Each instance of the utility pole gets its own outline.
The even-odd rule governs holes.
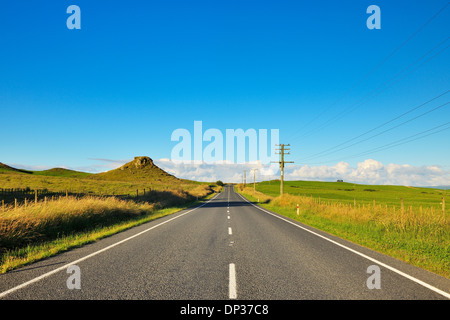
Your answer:
[[[279,151],[279,153],[276,153],[281,155],[281,159],[277,162],[280,164],[281,177],[280,178],[280,195],[283,195],[284,191],[284,185],[283,187],[284,181],[284,167],[285,163],[295,163],[292,161],[284,161],[284,155],[289,155],[290,148],[285,148],[290,146],[290,144],[282,144],[278,145],[275,145],[281,147],[276,151]],[[288,153],[285,152],[288,151]]]
[[[244,188],[246,185],[246,170],[244,170]]]
[[[252,168],[254,169],[250,169],[253,171],[254,188],[253,192],[255,193],[256,192],[255,183],[255,174],[258,169]]]

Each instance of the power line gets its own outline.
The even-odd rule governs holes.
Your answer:
[[[448,122],[432,128],[398,140],[363,152],[356,154],[343,158],[317,163],[312,164],[323,164],[331,162],[341,161],[370,154],[373,153],[386,150],[391,148],[411,142],[415,141],[440,132],[450,129],[450,126],[447,127],[434,132],[428,133],[429,132],[445,126],[450,124],[450,122]],[[426,133],[429,134],[422,135]]]
[[[356,157],[365,155],[370,154],[376,152],[382,151],[401,145],[418,140],[437,133],[450,129],[450,126],[446,128],[441,129],[437,131],[429,133],[425,135],[424,135],[423,134],[444,126],[450,124],[450,122],[447,122],[447,123],[440,125],[424,131],[405,138],[396,141],[367,151],[362,153],[351,156],[352,157]],[[419,135],[423,135],[424,136],[422,136],[416,138],[412,138],[417,136]]]
[[[358,144],[366,141],[373,138],[390,131],[401,126],[419,118],[437,110],[444,107],[450,103],[449,101],[445,103],[440,105],[419,115],[405,121],[397,125],[378,133],[367,138],[356,142],[352,144],[345,147],[340,148],[334,151],[328,152],[325,151],[312,156],[301,159],[301,161],[313,159],[326,156],[351,147]],[[426,102],[423,104],[410,110],[399,116],[384,123],[384,124],[380,125],[375,128],[368,131],[358,136],[327,150],[328,151],[334,149],[339,146],[343,145],[347,143],[365,135],[389,123],[394,121],[407,114],[432,101],[449,92],[448,90],[447,92]]]
[[[314,158],[319,155],[323,154],[334,149],[346,144],[359,138],[384,126],[410,113],[437,99],[441,97],[450,92],[450,90],[447,90],[447,91],[417,106],[390,120],[384,123],[361,134],[335,146],[327,149],[323,151],[312,155],[302,159],[300,160],[305,160],[307,159]]]
[[[423,29],[440,14],[446,9],[450,2],[448,2],[441,8],[429,19],[407,39],[397,47],[377,65],[373,68],[361,79],[332,104],[324,110],[318,115],[299,130],[298,130],[292,134],[291,138],[295,136],[301,130],[308,126],[319,118],[323,114],[345,97],[354,89],[362,83],[370,75],[385,63],[391,57]]]
[[[350,107],[344,110],[325,122],[325,123],[316,128],[316,130],[313,129],[297,138],[300,138],[309,136],[316,131],[322,129],[326,127],[330,124],[341,118],[347,114],[355,110],[364,103],[380,94],[384,90],[396,83],[400,81],[405,77],[415,71],[424,64],[434,58],[441,53],[447,49],[450,45],[447,46],[420,64],[395,82],[387,86],[387,84],[395,79],[410,68],[443,44],[450,38],[448,37],[443,41],[441,42],[419,58],[405,68],[370,92],[365,96],[357,102]],[[375,92],[384,86],[386,86],[382,91]],[[372,94],[376,93],[375,95]],[[373,95],[372,97],[369,96]]]

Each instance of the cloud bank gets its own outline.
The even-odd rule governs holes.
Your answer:
[[[450,172],[439,166],[412,166],[408,164],[385,164],[372,159],[368,159],[358,163],[354,168],[344,161],[331,166],[290,165],[285,167],[285,180],[298,180],[335,181],[339,179],[349,182],[363,184],[394,185],[419,186],[431,186],[450,185]],[[159,159],[154,162],[168,172],[180,178],[210,182],[219,180],[237,183],[242,182],[244,171],[246,171],[246,182],[253,182],[253,173],[250,169],[257,169],[255,176],[257,181],[275,179],[279,179],[279,168],[277,164],[263,165],[259,162],[240,164],[217,163],[213,164],[199,163],[187,163],[177,162],[167,159]]]

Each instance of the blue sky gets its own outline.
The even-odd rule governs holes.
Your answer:
[[[126,160],[138,155],[147,155],[154,159],[168,159],[176,143],[170,140],[172,132],[179,127],[193,131],[194,120],[202,120],[204,129],[280,129],[280,142],[292,145],[290,159],[298,166],[334,165],[342,160],[354,167],[370,158],[385,164],[406,164],[417,167],[438,165],[449,182],[450,161],[449,130],[383,151],[354,157],[358,154],[419,133],[450,121],[450,106],[444,106],[388,132],[335,153],[320,157],[310,157],[349,140],[449,90],[450,84],[450,50],[446,50],[450,28],[450,10],[449,6],[421,30],[420,28],[445,5],[447,1],[211,1],[75,1],[24,1],[3,3],[0,12],[0,99],[1,123],[0,162],[22,166],[63,167],[95,171],[108,169],[108,162],[93,159]],[[449,101],[447,94],[365,137],[369,136],[421,114]],[[68,30],[66,8],[73,3],[81,8],[81,30]],[[373,3],[381,8],[381,30],[368,30],[366,8]],[[321,125],[347,110],[353,111],[321,128]]]

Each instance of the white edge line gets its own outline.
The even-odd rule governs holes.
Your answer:
[[[450,294],[431,285],[414,277],[407,274],[401,271],[382,262],[355,250],[348,247],[335,241],[295,223],[294,222],[279,216],[265,209],[255,205],[249,201],[244,197],[240,193],[236,193],[246,201],[255,207],[273,216],[293,225],[319,237],[324,239],[345,249],[354,253],[388,269],[400,275],[421,285],[449,299],[450,299]]]
[[[235,265],[234,263],[230,263],[229,268],[229,298],[231,299],[235,299],[237,298],[236,281],[236,274]]]
[[[0,298],[2,298],[9,294],[25,287],[33,283],[37,282],[58,272],[68,268],[70,266],[78,263],[88,259],[112,248],[127,241],[139,236],[149,231],[167,223],[185,215],[205,205],[217,197],[220,194],[216,194],[215,196],[206,202],[188,211],[170,219],[151,227],[136,234],[113,244],[102,249],[92,253],[77,260],[71,262],[63,266],[46,273],[38,277],[32,279],[8,290],[0,293]]]

